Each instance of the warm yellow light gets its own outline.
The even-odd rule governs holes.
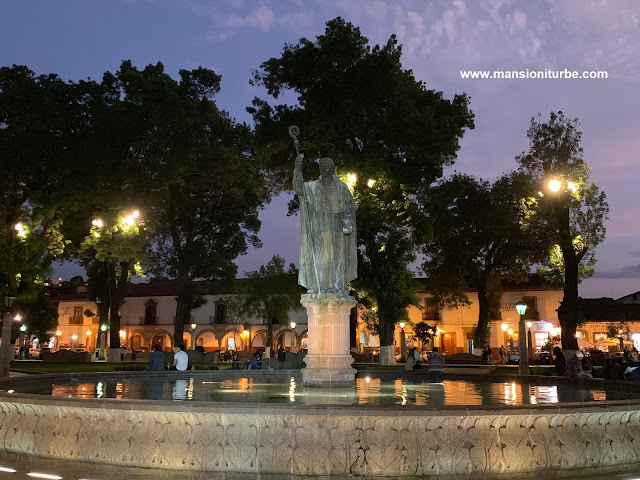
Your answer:
[[[508,328],[508,324],[504,323],[502,325],[501,323],[501,328],[504,333],[505,330],[506,332]]]
[[[561,183],[559,180],[555,179],[551,180],[550,180],[548,185],[550,190],[553,192],[557,192],[559,191],[561,187]]]
[[[14,318],[15,321],[21,321],[22,319],[21,315],[19,314],[17,314]]]
[[[75,334],[73,334],[71,338],[73,339],[71,340],[75,340],[79,337]]]
[[[132,215],[128,215],[130,216],[125,217],[123,223],[127,226],[133,225],[135,221],[133,216]]]
[[[56,336],[58,336],[62,335],[62,333],[59,329],[58,331],[57,329]]]
[[[348,173],[347,176],[348,181],[353,184],[355,184],[357,180],[357,175],[354,173]]]
[[[296,325],[296,322],[291,322],[290,325],[291,328],[294,329],[295,329]]]
[[[95,219],[92,221],[92,225],[98,228],[102,228],[104,225],[102,220],[100,219]]]
[[[249,332],[248,330],[244,330],[243,333],[244,336],[247,337],[249,336]]]
[[[375,180],[371,179],[369,179],[367,183],[367,186],[370,188],[374,186],[375,184]]]
[[[197,328],[197,324],[193,323],[191,325],[191,329],[194,330]]]
[[[513,335],[514,331],[513,329],[508,329],[508,335]]]
[[[92,330],[87,330],[86,332],[86,336],[90,336],[92,332],[90,331]]]
[[[572,192],[575,192],[577,189],[576,185],[572,182],[568,182],[567,185],[568,189]]]
[[[399,325],[401,329],[404,329],[405,325],[405,324],[404,322],[400,322]]]
[[[126,336],[126,332],[124,330],[120,330],[119,332],[119,336],[123,338],[127,337]]]
[[[531,321],[527,321],[526,324],[527,327],[530,328],[531,328],[533,324],[532,323]]]
[[[136,210],[132,212],[132,216],[134,219],[138,218],[140,214],[138,210]]]
[[[19,232],[22,232],[24,229],[23,224],[19,222],[15,226],[15,230]]]

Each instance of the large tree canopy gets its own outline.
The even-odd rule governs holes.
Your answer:
[[[440,304],[453,307],[470,303],[466,292],[475,288],[478,295],[479,315],[474,337],[477,346],[482,346],[488,338],[488,324],[492,312],[499,311],[502,280],[526,280],[529,268],[533,263],[542,259],[544,248],[539,241],[539,235],[530,229],[527,220],[527,207],[521,200],[526,192],[524,178],[520,175],[505,175],[492,184],[466,175],[458,174],[436,186],[425,200],[426,211],[433,220],[433,237],[425,245],[423,252],[426,256],[423,268],[427,276],[428,290],[433,293]]]
[[[411,276],[406,267],[414,259],[415,241],[413,232],[425,230],[425,223],[417,196],[442,174],[443,166],[453,163],[465,128],[473,128],[473,115],[469,109],[469,98],[462,93],[447,101],[441,92],[429,89],[408,70],[403,69],[400,61],[402,50],[393,35],[384,45],[371,47],[358,28],[340,18],[328,22],[324,33],[313,41],[304,38],[294,45],[286,45],[280,57],[266,60],[254,74],[254,83],[264,86],[275,99],[288,90],[297,93],[298,104],[270,106],[265,100],[255,99],[250,110],[256,123],[256,151],[267,163],[283,184],[293,170],[292,149],[286,126],[297,123],[302,132],[300,139],[307,158],[332,157],[340,174],[355,173],[352,189],[359,209],[357,221],[361,256],[359,278],[355,284],[377,300],[381,324],[382,363],[393,361],[393,326],[401,317],[407,305],[413,302]],[[307,180],[317,173],[317,168],[308,162],[303,168]],[[385,275],[384,282],[377,275]]]
[[[233,260],[247,251],[248,245],[259,246],[257,235],[259,228],[258,210],[269,197],[261,168],[251,155],[250,145],[251,133],[246,125],[236,123],[227,113],[218,109],[213,99],[220,89],[221,77],[208,69],[181,70],[179,82],[166,74],[161,63],[138,70],[129,62],[124,62],[115,75],[105,74],[105,81],[121,103],[121,108],[126,114],[130,143],[128,149],[130,181],[135,182],[146,224],[154,237],[147,252],[153,263],[152,270],[156,275],[176,278],[178,285],[178,296],[174,337],[175,343],[182,343],[184,325],[190,323],[191,310],[202,303],[194,285],[194,280],[233,278],[237,272]]]
[[[551,112],[548,122],[533,117],[527,135],[531,144],[528,153],[523,153],[516,158],[522,171],[531,179],[531,194],[528,201],[531,208],[531,221],[536,223],[537,233],[548,241],[550,254],[546,262],[548,272],[552,277],[564,279],[564,296],[558,311],[558,316],[562,330],[562,349],[578,349],[575,333],[578,322],[578,286],[581,279],[593,273],[595,247],[604,240],[606,231],[604,223],[608,217],[609,209],[605,194],[589,181],[589,167],[582,157],[583,151],[581,145],[582,133],[579,129],[578,120],[566,118],[562,112]]]

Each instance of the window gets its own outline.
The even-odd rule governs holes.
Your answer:
[[[156,317],[157,309],[157,304],[154,300],[150,299],[149,301],[145,302],[145,308],[144,325],[153,325],[157,324],[157,315]]]
[[[226,323],[226,305],[222,301],[218,301],[215,305],[215,317],[216,323]]]
[[[525,315],[522,317],[526,320],[540,321],[539,314],[537,304],[537,297],[533,296],[522,297],[522,301],[527,304],[527,309]]]
[[[70,319],[70,324],[73,325],[82,325],[84,316],[83,314],[83,310],[82,306],[74,306],[73,315]]]
[[[426,298],[425,301],[425,307],[423,315],[423,321],[439,321],[440,317],[438,305],[434,298]]]

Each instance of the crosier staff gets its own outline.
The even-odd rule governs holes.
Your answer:
[[[294,141],[294,145],[296,152],[296,168],[301,168],[304,155],[300,153],[300,145],[297,138],[300,133],[300,129],[295,125],[291,125],[288,129],[289,134]],[[317,287],[317,293],[321,294],[318,270],[317,269],[317,265],[315,249],[313,243],[313,237],[310,230],[310,226],[307,221],[307,237],[309,242],[310,242]],[[305,216],[309,218],[307,203],[303,200],[300,207],[305,209]]]

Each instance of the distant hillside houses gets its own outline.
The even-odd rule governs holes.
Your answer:
[[[265,350],[267,330],[266,319],[251,317],[229,318],[226,307],[228,299],[237,294],[218,282],[198,282],[198,288],[205,297],[207,303],[192,312],[191,323],[185,326],[184,343],[189,350],[200,345],[205,351],[220,350]],[[545,283],[533,274],[527,283],[505,284],[499,317],[490,320],[490,342],[495,354],[501,345],[516,354],[519,350],[517,302],[524,301],[528,306],[525,319],[530,327],[533,350],[539,350],[556,335],[560,334],[557,312],[563,294],[562,289]],[[173,347],[173,330],[177,290],[173,281],[155,279],[147,283],[133,284],[121,311],[121,328],[120,335],[123,345],[133,350],[149,351],[155,343],[160,344],[166,352]],[[468,291],[471,306],[451,309],[439,309],[434,305],[432,295],[420,289],[418,295],[422,308],[410,307],[408,313],[410,321],[402,328],[398,325],[395,334],[396,353],[400,355],[403,334],[405,349],[421,345],[414,335],[413,326],[421,321],[437,327],[438,335],[426,349],[437,346],[446,354],[470,352],[473,347],[473,333],[478,317],[477,293],[472,290]],[[624,341],[640,347],[640,291],[615,300],[610,298],[579,299],[585,324],[577,330],[581,348],[617,349],[620,341],[607,338],[610,328],[623,323],[626,330]],[[86,287],[78,285],[75,292],[51,297],[58,305],[59,325],[51,340],[64,348],[94,350],[98,341],[100,319],[96,316],[86,316],[87,312],[97,313],[96,304],[87,297]],[[290,311],[288,324],[274,323],[274,348],[281,344],[287,350],[301,351],[306,348],[308,336],[306,310],[302,309]],[[379,347],[379,338],[367,330],[354,308],[351,321],[352,351],[362,353],[375,353]]]

